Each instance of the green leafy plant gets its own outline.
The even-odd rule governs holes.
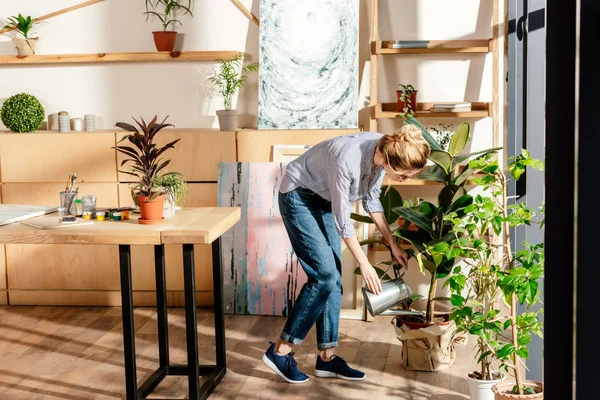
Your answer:
[[[10,17],[6,19],[10,22],[3,29],[14,29],[20,33],[25,39],[29,39],[28,35],[30,31],[37,22],[30,17],[32,16],[24,17],[20,14],[17,16]]]
[[[466,271],[457,266],[452,277],[447,281],[452,293],[451,300],[454,307],[451,317],[456,323],[458,330],[477,336],[477,360],[480,366],[477,378],[487,380],[494,379],[491,366],[496,360],[507,373],[512,370],[516,383],[513,389],[514,394],[533,393],[532,389],[522,384],[520,370],[520,359],[528,357],[527,345],[534,334],[542,337],[542,325],[538,318],[539,311],[531,311],[531,307],[540,302],[538,280],[543,277],[544,255],[543,244],[531,244],[523,241],[524,249],[513,254],[511,243],[510,228],[543,222],[543,208],[538,212],[523,203],[508,205],[507,189],[509,178],[518,180],[527,167],[543,170],[543,162],[533,159],[525,149],[521,155],[511,159],[505,171],[500,169],[497,162],[485,157],[471,161],[469,166],[480,170],[483,176],[473,180],[492,196],[476,196],[473,204],[467,207],[463,215],[448,214],[446,218],[454,223],[455,240],[443,249],[437,249],[443,253],[458,251],[470,268]],[[501,295],[512,312],[507,316],[501,316],[497,301]],[[504,238],[501,244],[497,243],[490,231]],[[528,311],[520,313],[516,304],[524,305]]]
[[[177,23],[182,24],[175,16],[175,12],[181,10],[185,11],[183,15],[189,14],[193,17],[191,9],[191,0],[187,1],[187,6],[176,0],[157,0],[153,2],[153,0],[146,0],[146,21],[147,21],[150,15],[156,16],[161,22],[164,31],[167,31],[168,25]],[[160,13],[155,11],[150,10],[150,8],[156,9],[161,8]]]
[[[257,72],[259,68],[259,63],[257,62],[243,66],[244,54],[240,53],[230,60],[219,60],[220,68],[219,73],[209,78],[210,82],[215,85],[219,93],[224,97],[224,110],[232,110],[232,98],[239,89],[245,85],[247,78],[247,73],[251,71],[253,72]]]
[[[188,194],[188,188],[187,183],[184,176],[180,172],[174,171],[172,173],[154,177],[153,182],[154,186],[158,188],[163,188],[167,197],[173,204],[177,204],[185,198]]]
[[[130,133],[123,137],[114,148],[119,152],[127,156],[121,163],[121,167],[128,163],[132,163],[130,171],[118,171],[133,176],[138,180],[132,188],[136,195],[145,196],[149,196],[149,202],[164,192],[155,185],[155,181],[165,176],[176,175],[176,172],[170,172],[163,174],[160,173],[172,160],[165,160],[161,156],[169,149],[174,148],[174,145],[181,139],[177,139],[161,147],[156,144],[154,140],[156,135],[164,128],[174,126],[171,124],[166,124],[167,116],[161,123],[157,123],[157,115],[147,125],[142,117],[141,123],[134,119],[140,129],[130,124],[123,122],[118,122],[116,126]],[[119,145],[127,140],[133,146]]]
[[[45,111],[38,99],[31,95],[26,93],[21,93],[12,96],[5,101],[0,111],[0,117],[4,125],[12,132],[33,132],[41,126],[45,116]]]
[[[414,106],[416,106],[412,104],[412,96],[416,91],[413,85],[408,84],[408,85],[403,84],[399,84],[398,87],[397,92],[400,92],[398,99],[404,103],[404,106],[402,110],[400,110],[400,117],[405,119],[409,118],[414,117]]]
[[[450,143],[452,136],[452,132],[453,124],[445,124],[441,123],[437,125],[440,127],[431,127],[427,129],[432,131],[435,136],[435,140],[439,145],[442,150],[448,151],[448,147]]]

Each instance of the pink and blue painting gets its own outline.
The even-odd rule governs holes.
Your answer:
[[[261,162],[243,163],[231,162],[219,164],[218,179],[218,205],[228,207],[241,207],[241,220],[222,237],[222,252],[221,256],[224,278],[224,302],[225,312],[231,314],[270,315],[287,316],[302,286],[306,281],[306,276],[293,251],[279,211],[278,202],[279,185],[285,169],[285,163]]]

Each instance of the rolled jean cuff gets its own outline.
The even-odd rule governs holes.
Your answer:
[[[301,345],[303,340],[301,339],[295,338],[288,334],[284,332],[282,332],[280,336],[280,338],[286,342],[291,343],[295,345]]]
[[[338,347],[338,343],[336,340],[335,342],[323,343],[319,343],[317,344],[318,348],[318,350],[324,350],[330,348],[336,348]]]

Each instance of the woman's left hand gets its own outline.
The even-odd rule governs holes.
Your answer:
[[[394,257],[400,264],[406,268],[408,268],[408,256],[406,252],[397,244],[394,240],[391,244],[391,250]]]

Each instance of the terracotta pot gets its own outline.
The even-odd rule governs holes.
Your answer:
[[[533,389],[537,393],[533,395],[529,394],[518,395],[520,394],[505,393],[512,390],[515,385],[515,381],[497,383],[491,388],[495,396],[495,400],[510,400],[517,399],[538,400],[543,399],[543,385],[541,382],[526,380],[522,384]]]
[[[237,110],[217,110],[216,113],[218,117],[220,130],[223,131],[233,131],[237,129]]]
[[[173,31],[154,31],[153,34],[155,44],[157,51],[165,51],[172,52],[176,41],[177,32]]]
[[[22,38],[11,38],[16,47],[18,55],[18,57],[23,57],[35,54],[35,48],[38,41],[40,37],[36,38],[30,38],[26,39]]]
[[[148,201],[149,197],[137,195],[140,211],[141,216],[138,221],[142,224],[162,223],[163,219],[163,211],[165,198],[165,194],[161,194],[151,201]]]
[[[417,94],[418,90],[415,90],[410,96],[410,103],[412,107],[413,113],[415,113],[417,109]],[[398,112],[402,112],[405,107],[405,101],[401,100],[402,91],[397,91]]]

